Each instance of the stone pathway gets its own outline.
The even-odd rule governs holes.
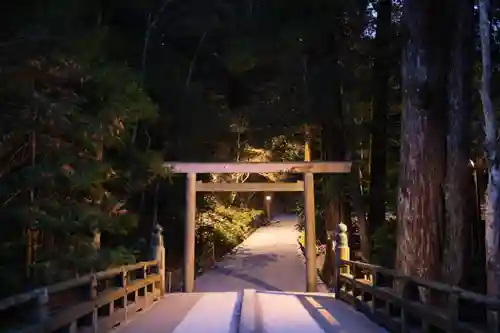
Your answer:
[[[297,219],[293,216],[282,216],[269,226],[260,228],[211,270],[198,277],[195,283],[195,294],[169,294],[151,309],[135,318],[131,323],[117,329],[117,333],[230,333],[293,333],[297,332],[318,333],[381,333],[386,331],[342,301],[335,300],[320,282],[317,293],[313,294],[305,293],[305,268],[304,259],[297,243],[298,232],[295,227]]]
[[[250,289],[276,291],[292,291],[305,292],[306,281],[304,260],[297,241],[299,233],[296,229],[297,220],[295,216],[280,216],[270,225],[257,230],[230,254],[224,257],[222,261],[218,263],[214,269],[203,274],[195,281],[195,290],[199,292],[228,291],[236,291],[244,289]],[[326,288],[320,284],[320,291],[326,292]]]

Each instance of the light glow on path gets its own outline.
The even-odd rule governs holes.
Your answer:
[[[263,331],[273,333],[326,333],[319,325],[310,315],[296,296],[290,295],[285,295],[258,293],[257,296],[260,307],[261,307]]]
[[[206,293],[192,308],[181,323],[176,327],[173,333],[193,333],[197,332],[210,333],[225,333],[231,331],[231,324],[238,296],[238,292],[226,292],[222,293]],[[170,314],[167,313],[164,315],[168,316]]]

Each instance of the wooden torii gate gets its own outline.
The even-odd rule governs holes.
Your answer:
[[[316,241],[315,218],[314,187],[314,173],[350,173],[351,162],[326,162],[307,161],[303,162],[259,162],[209,163],[167,162],[163,165],[174,173],[182,173],[187,174],[186,189],[186,211],[184,265],[184,292],[193,292],[195,276],[195,234],[196,192],[255,192],[259,191],[272,192],[304,191],[305,221],[306,282],[306,292],[316,292]],[[304,174],[304,181],[289,183],[282,182],[274,183],[203,183],[196,180],[197,174],[212,173],[276,173],[276,172],[299,173]]]

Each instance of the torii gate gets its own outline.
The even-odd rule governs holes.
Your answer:
[[[195,276],[195,236],[196,192],[275,192],[279,192],[304,191],[305,219],[306,284],[306,292],[316,292],[316,241],[315,218],[314,187],[314,173],[350,173],[351,162],[342,162],[306,161],[304,162],[251,162],[213,163],[167,162],[163,165],[174,173],[187,173],[186,190],[186,213],[185,236],[184,267],[184,292],[193,292]],[[196,180],[197,174],[210,173],[275,173],[277,172],[300,173],[304,174],[304,181],[292,183],[279,182],[275,183],[204,183]]]

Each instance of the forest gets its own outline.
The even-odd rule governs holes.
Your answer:
[[[500,4],[486,0],[312,0],[308,1],[260,0],[19,0],[0,4],[0,261],[0,297],[110,267],[140,260],[147,256],[150,233],[158,222],[164,230],[168,269],[181,267],[185,180],[163,168],[164,161],[246,161],[255,162],[303,160],[305,136],[312,137],[312,160],[352,161],[352,172],[347,175],[319,175],[315,177],[318,241],[326,242],[326,230],[333,230],[340,222],[347,223],[355,258],[397,269],[406,274],[443,282],[500,297],[500,167],[497,123],[500,79]],[[202,247],[208,225],[214,245],[222,255],[244,239],[252,229],[252,221],[262,214],[263,204],[260,194],[226,194],[198,195],[198,247]],[[218,182],[246,182],[260,177],[274,182],[284,175],[207,175],[207,180]],[[302,201],[284,200],[288,209],[302,215]]]

